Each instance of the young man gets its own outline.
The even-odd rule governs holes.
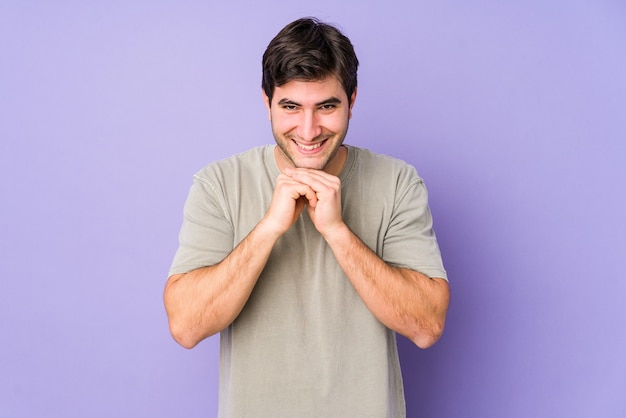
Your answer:
[[[394,333],[398,332],[423,349],[435,343],[443,331],[450,291],[434,233],[424,184],[413,168],[402,161],[343,144],[357,91],[357,59],[350,41],[334,27],[312,19],[300,19],[286,26],[269,44],[263,58],[263,93],[276,145],[263,146],[212,164],[197,173],[186,204],[180,242],[163,295],[173,337],[187,349],[216,333],[221,332],[219,417],[405,417],[404,396]]]

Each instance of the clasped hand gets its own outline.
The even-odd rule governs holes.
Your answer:
[[[266,215],[277,228],[280,234],[286,232],[298,218],[305,206],[317,230],[325,236],[343,223],[341,212],[341,184],[339,178],[320,170],[288,167],[277,178],[277,182],[269,209]]]

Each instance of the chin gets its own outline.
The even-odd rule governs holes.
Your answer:
[[[295,161],[294,165],[298,168],[302,168],[319,170],[323,170],[327,167],[328,163],[328,159],[327,158],[323,158],[323,159],[315,161]]]

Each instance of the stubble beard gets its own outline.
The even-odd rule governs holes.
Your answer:
[[[343,144],[345,138],[347,134],[347,126],[346,129],[339,137],[334,149],[321,162],[318,166],[303,166],[296,163],[289,149],[289,146],[292,141],[292,135],[282,135],[273,130],[273,133],[276,144],[277,144],[282,154],[289,162],[293,167],[300,168],[307,168],[311,169],[324,170],[335,157]],[[332,139],[338,135],[336,134],[323,134],[316,138],[315,139],[316,141],[322,138],[327,141]]]

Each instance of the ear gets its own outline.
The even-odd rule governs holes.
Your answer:
[[[352,111],[357,95],[357,89],[356,87],[351,96],[350,105],[350,109],[349,118],[353,117],[352,116]]]
[[[268,118],[271,122],[271,103],[269,98],[263,89],[262,90],[262,94],[263,98],[268,114]]]

